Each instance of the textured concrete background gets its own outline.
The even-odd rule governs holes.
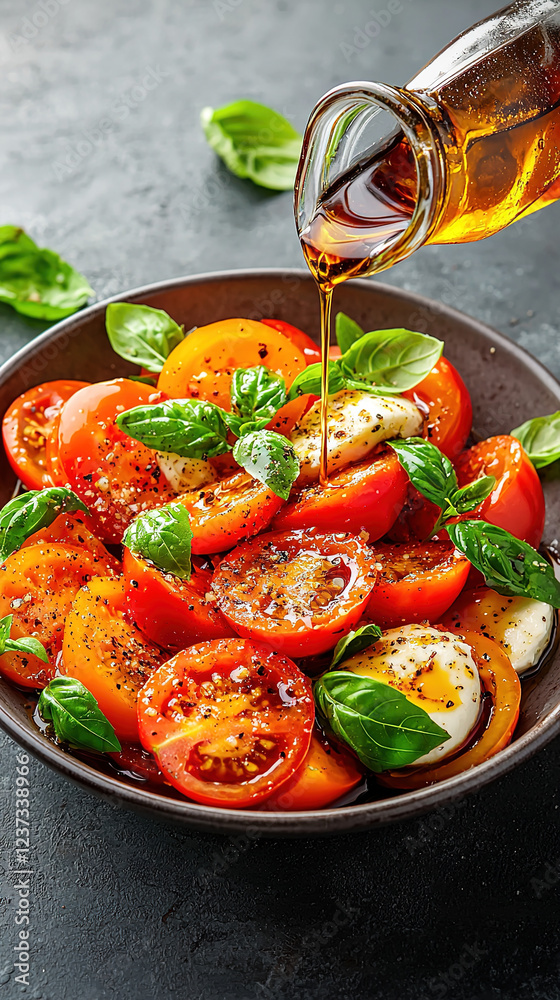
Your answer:
[[[78,790],[37,763],[32,764],[31,976],[29,989],[14,982],[15,902],[9,879],[3,881],[3,942],[0,960],[0,1000],[23,996],[41,1000],[248,1000],[252,998],[330,1000],[419,1000],[448,997],[458,1000],[559,999],[558,892],[560,873],[557,778],[560,747],[558,742],[513,774],[457,807],[377,833],[317,842],[255,842],[189,834],[117,810]],[[229,267],[300,265],[289,194],[269,195],[229,175],[215,159],[198,126],[199,108],[246,96],[273,105],[301,129],[314,102],[330,86],[354,77],[402,83],[448,39],[497,7],[497,0],[403,0],[402,9],[366,48],[348,51],[384,0],[225,0],[217,3],[192,0],[0,0],[0,222],[23,224],[40,243],[55,248],[88,276],[99,298],[160,278]],[[557,246],[559,205],[480,245],[424,250],[383,278],[454,305],[502,329],[560,374]],[[12,864],[16,746],[1,738],[4,868]],[[43,328],[0,307],[0,354],[4,359]]]

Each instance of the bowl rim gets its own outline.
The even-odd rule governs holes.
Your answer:
[[[477,790],[531,757],[560,732],[560,699],[546,717],[492,758],[440,783],[366,803],[297,812],[239,810],[202,805],[188,800],[171,798],[157,792],[127,784],[68,754],[46,739],[39,731],[25,729],[9,705],[0,701],[0,727],[21,746],[45,764],[87,790],[161,820],[183,823],[197,830],[249,836],[312,836],[360,831],[378,825],[405,820],[437,807],[442,807]],[[89,318],[103,313],[111,301],[137,301],[180,288],[226,281],[297,278],[308,283],[314,281],[308,271],[297,268],[243,268],[184,276],[136,287],[95,303],[55,324],[20,349],[0,367],[0,383],[8,378],[34,353],[65,332],[70,333]],[[560,400],[560,381],[539,361],[524,348],[484,323],[443,303],[398,287],[375,281],[374,287],[389,299],[404,299],[419,308],[435,311],[451,322],[466,322],[492,346],[503,348],[534,373]],[[370,280],[354,279],[347,286],[373,290]]]

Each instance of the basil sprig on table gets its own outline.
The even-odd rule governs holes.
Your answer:
[[[74,492],[64,487],[51,487],[38,491],[29,491],[15,497],[4,506],[0,512],[0,561],[4,560],[24,543],[33,533],[52,524],[59,514],[79,511],[89,513],[88,509]]]
[[[323,674],[314,685],[315,702],[322,721],[333,734],[351,747],[365,766],[376,773],[389,769],[405,767],[449,739],[449,734],[435,723],[423,709],[413,704],[398,690],[376,679],[359,675],[347,670],[334,670]]]
[[[331,669],[350,657],[362,651],[375,643],[377,639],[381,638],[382,632],[378,626],[372,623],[368,623],[354,631],[350,631],[347,635],[338,642],[334,650],[331,665]]]
[[[34,318],[52,321],[61,319],[75,312],[85,304],[93,291],[86,278],[67,263],[55,252],[46,248],[41,248],[19,227],[7,225],[0,227],[0,301],[9,305],[21,314]]]
[[[269,423],[286,401],[286,388],[284,378],[262,365],[246,369],[236,369],[233,374],[231,384],[232,413],[224,412],[224,419],[228,426],[236,436],[264,428]]]
[[[217,110],[206,106],[201,113],[201,123],[208,143],[221,158],[232,173],[241,178],[247,178],[260,186],[273,190],[288,190],[293,188],[301,150],[302,137],[283,116],[266,106],[249,100],[238,100]]]
[[[409,476],[411,483],[423,496],[442,510],[442,514],[434,530],[436,532],[449,517],[463,515],[473,510],[491,494],[496,482],[495,477],[484,476],[459,489],[455,470],[450,460],[433,444],[421,438],[393,439],[388,443],[396,451],[399,461]]]
[[[174,502],[144,513],[134,520],[127,529],[123,538],[123,543],[132,553],[140,556],[151,562],[165,573],[170,573],[182,579],[189,580],[192,572],[191,551],[192,533],[188,511],[181,503]]]
[[[44,720],[51,723],[58,739],[79,748],[88,749],[100,752],[119,752],[122,748],[112,725],[100,709],[96,699],[80,681],[71,677],[55,677],[41,693],[38,704],[39,713]]]
[[[122,302],[107,305],[105,321],[108,338],[115,353],[126,360],[146,368],[152,372],[160,372],[168,356],[185,337],[184,328],[176,323],[165,311],[144,305]]]
[[[49,662],[45,648],[39,640],[31,636],[26,636],[11,640],[10,635],[13,622],[13,615],[8,615],[0,620],[0,656],[7,652],[14,651],[26,654],[31,654],[37,657],[45,663]]]
[[[560,410],[547,416],[532,418],[510,432],[520,442],[534,466],[538,469],[546,467],[560,458]]]

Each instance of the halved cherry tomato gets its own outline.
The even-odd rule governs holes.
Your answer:
[[[124,741],[137,742],[139,738],[136,711],[137,694],[164,658],[162,652],[147,640],[126,616],[124,584],[122,580],[101,577],[90,582],[78,592],[67,617],[60,668],[61,675],[74,677],[81,681],[95,697],[102,711],[113,725],[118,737]]]
[[[468,559],[456,551],[449,540],[403,544],[378,544],[374,549],[379,575],[366,610],[367,617],[383,628],[391,628],[424,621],[437,622],[454,601],[466,583],[470,567]]]
[[[73,600],[80,588],[94,577],[113,573],[112,561],[106,560],[85,549],[79,550],[66,545],[42,543],[25,547],[9,556],[0,567],[0,618],[13,614],[11,638],[34,637],[43,644],[49,657],[48,665],[33,655],[17,652],[7,652],[0,656],[0,672],[10,680],[23,687],[43,688],[54,675],[57,655],[62,646],[64,628]]]
[[[491,699],[491,709],[486,724],[469,739],[463,749],[459,748],[453,755],[439,764],[416,768],[412,766],[398,771],[388,771],[376,777],[384,786],[401,789],[415,789],[424,787],[454,776],[492,757],[510,742],[518,720],[521,694],[520,681],[506,654],[496,642],[478,632],[446,627],[446,629],[458,635],[472,648],[479,672],[482,688],[487,697]]]
[[[130,618],[150,640],[165,648],[179,650],[195,643],[211,639],[236,636],[234,632],[215,605],[211,590],[212,573],[194,567],[189,581],[165,573],[125,548],[123,566],[125,581],[126,608]]]
[[[268,526],[273,517],[283,505],[283,501],[265,486],[243,471],[202,489],[194,490],[177,498],[188,510],[193,534],[192,551],[199,554],[222,552],[231,548],[242,539],[253,536]]]
[[[60,412],[65,402],[78,390],[90,384],[85,382],[66,380],[57,380],[39,385],[26,391],[15,400],[4,415],[2,433],[5,450],[10,463],[16,474],[28,489],[39,489],[55,485],[50,475],[46,458],[46,444],[50,437],[53,429],[53,422]]]
[[[487,499],[468,517],[479,517],[508,531],[516,537],[524,540],[535,548],[540,544],[544,528],[545,506],[543,491],[537,472],[519,442],[509,435],[498,435],[478,443],[461,455],[456,464],[459,485],[464,486],[483,475],[495,476],[497,481],[494,489]]]
[[[130,438],[115,425],[116,417],[124,411],[136,406],[149,404],[154,398],[153,388],[124,378],[97,383],[80,390],[67,402],[61,414],[58,435],[60,460],[68,483],[89,509],[97,530],[103,540],[119,544],[128,525],[139,513],[171,500],[174,495],[157,464],[154,451]]]
[[[450,458],[454,459],[464,448],[472,427],[472,405],[469,393],[461,377],[451,362],[441,357],[427,377],[411,390],[406,391],[402,394],[415,403],[426,417],[424,436]]]
[[[239,635],[269,642],[289,656],[312,656],[332,648],[359,621],[375,583],[375,558],[360,539],[349,534],[325,534],[309,529],[264,534],[236,548],[223,559],[214,575],[212,586],[222,613]]]
[[[335,802],[358,785],[364,778],[363,771],[359,770],[359,763],[354,756],[341,746],[332,746],[317,726],[313,732],[310,746],[304,761],[290,779],[276,792],[267,799],[262,808],[264,810],[301,811],[321,808]]]
[[[408,477],[393,451],[387,451],[356,465],[330,475],[328,488],[315,485],[302,489],[277,515],[273,523],[273,529],[286,530],[315,527],[321,530],[329,531],[334,528],[358,534],[366,530],[371,541],[377,540],[390,529],[402,507],[407,493]]]
[[[304,354],[282,334],[262,323],[243,319],[230,319],[221,321],[193,330],[172,352],[165,363],[158,381],[158,388],[171,398],[193,398],[210,401],[227,410],[231,410],[230,386],[233,371],[237,368],[246,368],[264,365],[284,378],[288,389],[296,376],[307,367]]]
[[[275,329],[286,337],[304,354],[307,365],[321,361],[321,350],[317,343],[309,336],[301,330],[291,324],[281,320],[271,319],[262,319],[262,323]]]
[[[314,705],[310,682],[292,662],[266,645],[236,638],[218,640],[189,647],[159,668],[140,692],[138,700],[138,718],[141,742],[156,758],[161,769],[173,785],[190,798],[205,804],[241,808],[259,803],[283,784],[303,761],[309,747],[314,718]]]
[[[33,534],[23,543],[22,547],[44,543],[60,543],[80,550],[85,549],[99,560],[105,566],[110,567],[113,575],[120,575],[122,571],[121,564],[106,548],[93,532],[93,522],[85,513],[61,513],[50,526],[40,529]],[[105,575],[104,570],[100,575]]]

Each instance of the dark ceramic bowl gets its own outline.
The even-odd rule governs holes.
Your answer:
[[[356,831],[412,816],[448,803],[486,784],[529,758],[560,731],[560,651],[524,687],[521,714],[513,743],[490,760],[458,776],[428,788],[351,806],[296,813],[238,811],[207,807],[126,784],[62,751],[42,736],[30,718],[26,696],[0,680],[0,725],[20,744],[46,764],[86,788],[110,800],[196,829],[261,836],[306,836]],[[484,437],[509,430],[528,418],[560,409],[560,385],[540,363],[499,333],[443,305],[380,283],[360,280],[338,288],[334,303],[367,329],[404,327],[430,333],[446,341],[445,354],[459,369],[473,397],[475,434]],[[235,271],[184,278],[142,288],[118,297],[164,309],[187,328],[234,316],[258,319],[271,316],[287,320],[318,337],[318,300],[314,284],[306,272],[270,269],[259,271]],[[0,413],[24,390],[48,379],[67,378],[94,381],[129,373],[130,367],[113,354],[105,333],[105,303],[99,303],[54,326],[11,359],[0,371]],[[548,514],[544,540],[550,542],[557,534],[560,517],[560,483],[550,475],[545,487]],[[2,451],[0,499],[3,504],[10,498],[16,481]]]

